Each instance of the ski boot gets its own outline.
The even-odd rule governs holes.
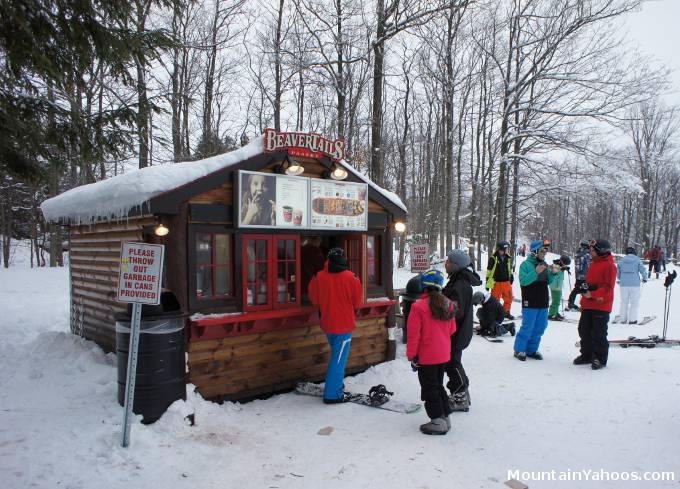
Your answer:
[[[594,370],[599,370],[605,367],[605,363],[604,365],[599,359],[595,358],[592,362],[591,365],[591,369]]]
[[[583,355],[580,355],[574,359],[573,362],[574,365],[583,365],[591,363],[590,359]]]
[[[536,351],[537,352],[525,354],[527,358],[531,358],[537,360],[543,360],[543,356],[540,352]]]
[[[507,330],[511,335],[511,336],[515,336],[516,334],[516,329],[515,324],[516,323],[512,322],[504,325]]]
[[[505,314],[505,318],[509,320],[514,320],[515,318],[510,312],[506,312]]]
[[[441,417],[440,418],[436,418],[429,420],[431,421],[420,426],[420,430],[423,434],[432,435],[445,435],[449,429],[445,418]]]
[[[638,324],[638,321],[636,320],[635,321],[631,321],[627,324],[635,325]]]
[[[514,352],[514,357],[521,361],[526,361],[526,359],[527,355],[526,352]]]
[[[469,393],[467,388],[463,392],[459,392],[450,396],[449,397],[449,406],[453,412],[468,412],[471,403]]]
[[[571,304],[567,306],[567,310],[570,311],[579,312],[580,310],[580,308],[574,304]]]

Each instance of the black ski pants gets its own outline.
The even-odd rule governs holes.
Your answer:
[[[421,400],[424,401],[426,413],[432,419],[448,416],[451,412],[448,400],[448,395],[444,387],[443,382],[446,364],[438,364],[434,365],[421,365],[418,369],[418,377],[421,388]]]
[[[603,311],[586,309],[582,310],[578,326],[578,332],[580,337],[581,353],[584,357],[593,360],[597,358],[601,363],[606,365],[608,356],[609,346],[607,338],[609,313]]]
[[[449,379],[447,386],[451,393],[454,394],[465,391],[469,385],[469,380],[463,367],[462,362],[462,355],[463,351],[458,349],[452,349],[450,361],[446,365],[446,372]]]
[[[568,299],[568,306],[571,307],[571,306],[575,306],[575,300],[578,293],[580,289],[581,285],[585,283],[585,280],[577,279],[576,279],[573,290],[571,292]]]

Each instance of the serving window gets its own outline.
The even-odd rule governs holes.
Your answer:
[[[377,287],[382,285],[381,262],[381,243],[380,236],[376,235],[368,235],[367,238],[366,250],[367,256],[367,275],[366,279],[368,287]]]
[[[300,238],[296,235],[243,235],[243,297],[244,311],[255,311],[268,310],[300,306]]]
[[[233,273],[234,265],[233,234],[221,226],[200,225],[202,226],[190,226],[189,235],[189,296],[191,308],[198,309],[205,307],[214,307],[223,305],[227,302],[234,300],[235,294],[234,277]]]

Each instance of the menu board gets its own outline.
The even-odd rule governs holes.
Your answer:
[[[239,227],[252,228],[273,228],[282,229],[289,228],[296,229],[309,228],[309,178],[295,177],[284,175],[245,171],[238,171],[239,186],[237,211]]]
[[[330,180],[310,179],[310,187],[311,227],[317,229],[366,230],[368,217],[368,185],[365,183],[343,182]]]

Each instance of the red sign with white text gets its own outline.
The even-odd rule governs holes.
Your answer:
[[[119,272],[118,302],[150,304],[160,304],[160,299],[164,246],[152,244],[127,242],[122,244]]]
[[[282,149],[286,149],[289,155],[316,158],[320,158],[322,154],[327,156],[334,161],[339,161],[344,159],[345,142],[341,139],[332,140],[317,134],[296,132],[280,132],[274,129],[268,128],[264,130],[264,152],[271,152]]]

